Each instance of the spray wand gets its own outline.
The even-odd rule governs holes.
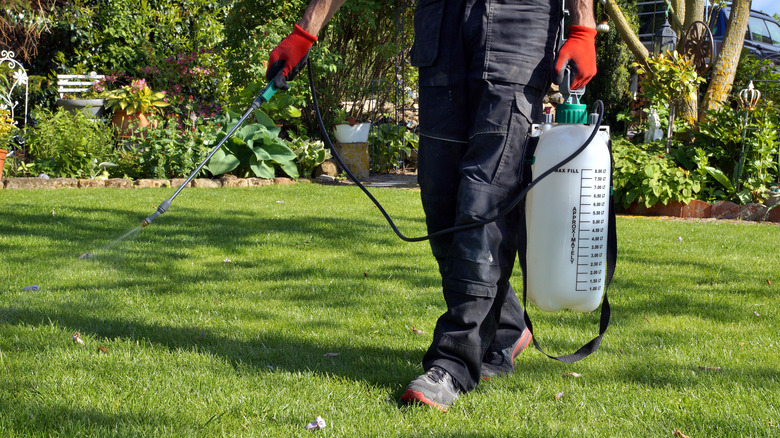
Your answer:
[[[259,109],[261,105],[271,99],[278,89],[273,80],[261,90],[250,106],[240,119],[213,149],[207,156],[169,198],[162,202],[157,208],[156,212],[141,222],[141,227],[145,227],[160,215],[166,212],[175,198],[183,189],[195,176],[220,148],[255,110]]]

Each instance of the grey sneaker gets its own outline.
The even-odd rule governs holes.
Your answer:
[[[528,345],[533,337],[527,327],[521,335],[517,342],[511,347],[502,350],[487,352],[481,366],[481,376],[483,380],[488,380],[491,378],[510,374],[514,372],[514,360]]]
[[[459,391],[451,375],[441,368],[434,366],[424,374],[420,376],[411,382],[404,393],[401,397],[401,401],[407,404],[418,403],[422,403],[439,409],[446,412],[459,396]]]

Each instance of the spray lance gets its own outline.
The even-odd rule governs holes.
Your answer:
[[[208,155],[176,190],[173,195],[161,203],[157,208],[156,212],[141,222],[141,227],[146,227],[155,219],[160,215],[166,212],[174,199],[221,147],[254,111],[260,108],[261,105],[271,99],[278,89],[272,80],[266,87],[262,89],[246,111],[237,123],[233,127],[212,150]]]

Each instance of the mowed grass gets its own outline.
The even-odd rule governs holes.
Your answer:
[[[404,407],[397,402],[407,383],[422,372],[420,362],[443,307],[436,266],[426,243],[404,243],[396,238],[376,209],[354,187],[299,185],[240,189],[184,189],[168,211],[143,230],[134,230],[173,189],[126,190],[94,189],[45,191],[0,190],[0,437],[87,436],[444,436],[467,437],[671,436],[676,429],[691,437],[780,436],[780,320],[777,309],[780,280],[780,227],[751,223],[671,221],[618,217],[619,255],[617,270],[609,295],[613,310],[612,323],[597,354],[570,366],[553,361],[530,348],[516,360],[516,375],[483,383],[444,413],[425,407]],[[598,314],[546,313],[530,308],[537,338],[552,353],[566,355],[597,334]],[[376,188],[377,195],[409,236],[425,234],[418,192]],[[328,427],[311,433],[303,428],[320,415]],[[71,335],[78,332],[84,344],[74,343]],[[520,290],[519,268],[512,283]]]

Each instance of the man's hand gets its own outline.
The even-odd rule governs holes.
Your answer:
[[[317,37],[310,34],[297,24],[291,34],[284,38],[276,48],[270,53],[266,75],[266,80],[274,80],[275,87],[285,90],[289,88],[287,80],[293,80],[303,67],[306,61],[308,53],[313,43],[317,41]]]
[[[597,73],[595,43],[596,30],[589,27],[578,25],[571,25],[569,28],[569,37],[560,49],[556,66],[556,72],[559,78],[562,77],[562,72],[571,61],[574,65],[573,69],[576,74],[570,87],[572,90],[584,87]]]

